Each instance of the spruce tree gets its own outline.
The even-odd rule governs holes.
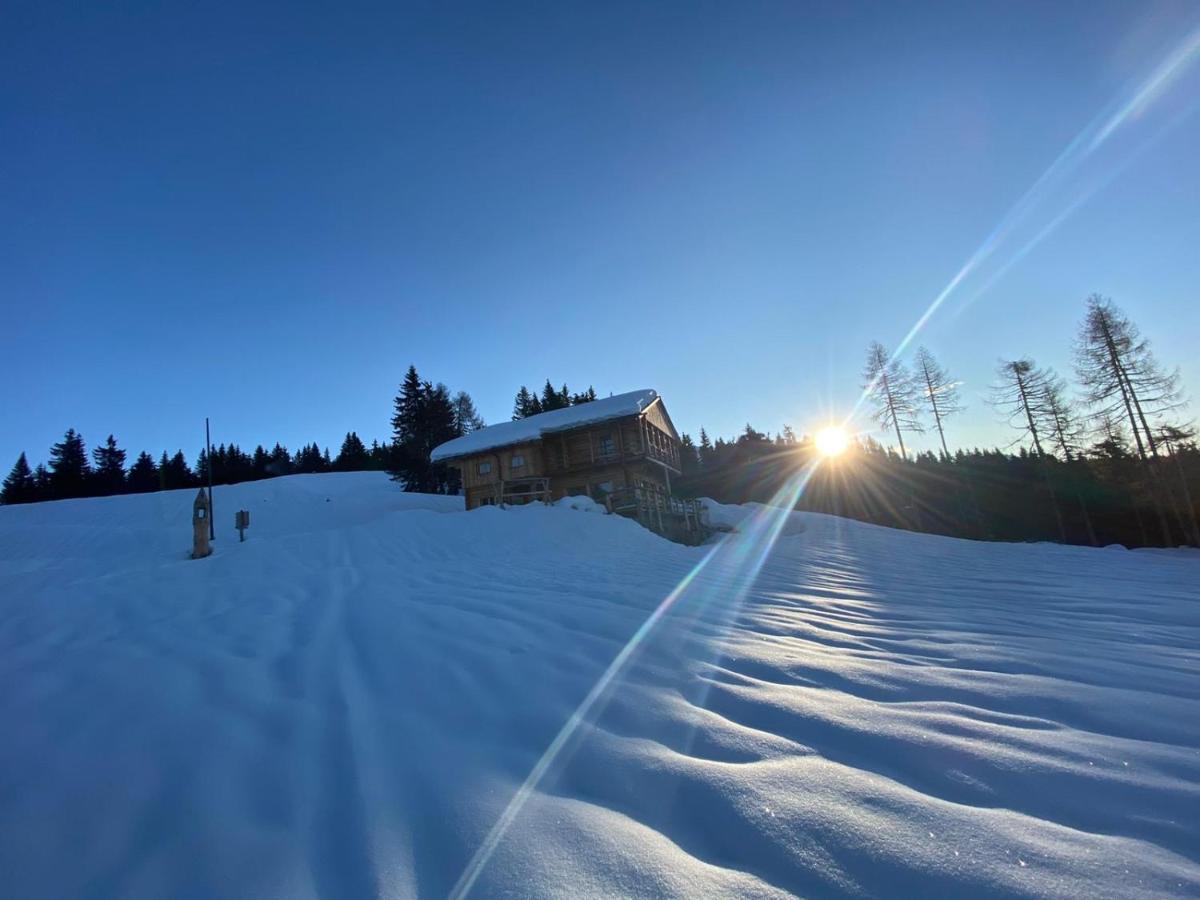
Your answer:
[[[698,446],[698,456],[700,465],[703,469],[709,467],[713,461],[714,449],[705,429],[701,426],[700,433],[700,440]]]
[[[680,439],[680,467],[684,477],[695,475],[699,469],[699,460],[697,448],[690,434],[684,432]]]
[[[51,479],[50,474],[45,465],[39,464],[34,471],[35,501],[41,501],[53,498],[52,497]]]
[[[63,499],[87,496],[90,471],[84,439],[73,429],[68,429],[63,440],[52,447],[49,462],[51,489],[55,499]]]
[[[338,455],[331,465],[333,469],[339,471],[356,471],[368,469],[370,463],[370,459],[366,448],[356,433],[352,431],[347,433],[342,444]]]
[[[252,477],[256,479],[263,479],[270,476],[271,456],[260,443],[256,447],[251,460]]]
[[[545,412],[563,408],[569,404],[569,393],[566,392],[566,385],[563,386],[563,393],[561,393],[553,387],[549,379],[547,379],[542,390],[540,406],[540,411]]]
[[[194,486],[200,482],[196,479],[188,465],[182,450],[178,450],[168,461],[164,452],[160,467],[160,479],[164,490],[180,489]]]
[[[127,489],[132,493],[139,493],[152,492],[159,489],[159,481],[158,470],[152,457],[147,452],[142,451],[129,470],[126,482]]]
[[[293,470],[292,462],[292,458],[286,447],[277,442],[272,449],[270,456],[269,472],[271,476],[281,476],[291,474]]]
[[[522,385],[515,396],[512,420],[519,420],[527,417],[533,414],[533,404],[535,399],[526,386]]]
[[[459,484],[457,471],[443,463],[432,463],[430,459],[433,450],[439,445],[462,435],[455,413],[455,408],[448,389],[444,384],[431,385],[426,381],[422,420],[423,437],[422,442],[423,464],[426,468],[425,490],[436,493],[457,493]]]
[[[125,485],[125,470],[126,452],[118,447],[114,437],[111,433],[104,445],[93,449],[94,470],[93,479],[96,494],[103,496],[121,493]]]
[[[428,455],[426,451],[423,421],[428,394],[432,387],[426,382],[422,382],[414,366],[410,365],[394,403],[394,414],[392,419],[393,433],[389,473],[393,480],[403,482],[407,491],[421,491],[428,480]]]
[[[27,462],[26,454],[22,451],[0,490],[0,504],[9,505],[34,502],[37,497],[37,487],[34,475]]]
[[[370,459],[370,469],[376,471],[383,471],[387,470],[390,464],[390,459],[389,448],[380,444],[378,440],[373,440],[369,453]]]

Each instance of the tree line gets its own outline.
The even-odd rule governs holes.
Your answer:
[[[112,434],[89,454],[83,436],[72,428],[50,450],[48,464],[31,468],[23,451],[0,489],[0,503],[11,504],[178,489],[208,484],[210,463],[206,449],[202,449],[190,465],[181,449],[170,455],[165,451],[157,459],[144,450],[126,467],[128,455]],[[230,484],[292,474],[334,471],[385,470],[390,464],[389,448],[374,441],[368,448],[354,431],[347,433],[336,458],[313,442],[292,453],[278,442],[269,450],[260,444],[249,454],[235,444],[214,446],[211,463],[213,484]]]
[[[1065,378],[1027,358],[1000,360],[988,402],[1018,433],[1010,448],[950,450],[948,430],[963,407],[958,383],[926,347],[917,348],[911,365],[876,342],[869,346],[861,395],[873,419],[895,440],[895,450],[861,439],[852,460],[820,467],[799,502],[802,508],[838,513],[877,523],[968,537],[1145,546],[1200,545],[1196,500],[1200,498],[1200,456],[1191,424],[1181,419],[1183,404],[1178,372],[1163,370],[1135,324],[1109,299],[1090,296],[1075,345],[1075,392]],[[469,394],[423,378],[410,365],[394,401],[391,442],[366,447],[355,432],[348,433],[336,458],[313,443],[292,454],[280,444],[246,453],[235,445],[219,445],[212,453],[213,482],[223,484],[302,472],[385,470],[411,492],[458,493],[457,471],[430,458],[437,445],[485,426]],[[23,452],[0,491],[0,502],[9,503],[188,487],[207,482],[209,460],[203,450],[191,467],[181,451],[155,459],[143,451],[126,470],[126,454],[112,435],[88,457],[82,436],[72,429],[51,449],[49,465],[31,469]],[[817,449],[788,426],[772,437],[748,424],[739,437],[712,441],[702,426],[698,441],[681,434],[683,477],[673,485],[677,493],[732,502],[767,501]],[[547,379],[539,396],[522,385],[514,397],[513,420],[597,399],[593,387],[578,393]],[[933,429],[940,449],[913,454],[905,438]]]
[[[540,395],[532,392],[523,384],[519,389],[514,400],[512,419],[517,420],[534,415],[596,400],[597,395],[593,387],[589,386],[587,390],[582,392],[572,392],[565,383],[559,389],[555,389],[548,378]]]
[[[876,523],[967,537],[1015,540],[1042,539],[1097,545],[1117,542],[1131,546],[1200,545],[1197,504],[1200,494],[1200,456],[1192,427],[1180,417],[1184,406],[1178,372],[1163,369],[1135,324],[1110,299],[1091,295],[1075,344],[1075,394],[1064,377],[1028,358],[1000,360],[987,402],[1018,432],[1014,444],[1005,449],[949,451],[946,424],[963,409],[958,383],[925,347],[917,349],[912,367],[877,343],[869,345],[862,392],[872,418],[895,440],[896,451],[869,440],[861,441],[855,459],[819,468],[800,501],[800,507],[846,515]],[[797,440],[789,428],[772,440],[749,425],[736,440],[711,442],[702,428],[699,445],[682,435],[684,480],[678,489],[728,502],[771,499],[798,463],[817,453],[810,439]],[[904,438],[933,428],[941,450],[911,454]]]
[[[409,491],[455,493],[459,488],[457,472],[444,465],[434,465],[429,457],[438,444],[486,426],[467,391],[452,392],[443,383],[424,380],[411,364],[394,401],[391,442],[382,445],[376,440],[368,448],[354,431],[347,433],[336,457],[313,441],[293,453],[277,441],[270,450],[260,444],[249,454],[235,444],[214,446],[211,463],[213,484],[229,484],[293,474],[369,470],[386,471]],[[9,504],[178,489],[207,484],[210,464],[207,451],[202,449],[191,465],[181,449],[170,455],[165,450],[157,460],[144,450],[127,466],[128,454],[110,433],[105,443],[89,453],[82,435],[72,428],[50,450],[48,464],[32,468],[22,451],[0,490],[0,503]],[[594,388],[572,393],[565,384],[556,390],[548,379],[540,397],[523,386],[518,390],[514,418],[595,400]]]

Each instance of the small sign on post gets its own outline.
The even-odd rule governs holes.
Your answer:
[[[193,544],[192,559],[204,558],[211,554],[210,537],[210,506],[206,491],[202,487],[198,492],[193,504]]]
[[[244,530],[249,527],[250,521],[250,514],[248,510],[240,510],[235,513],[235,526],[239,533],[240,542],[244,542]]]

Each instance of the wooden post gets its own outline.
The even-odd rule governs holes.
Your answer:
[[[210,538],[209,534],[211,522],[211,508],[203,486],[198,491],[193,504],[193,544],[192,559],[204,558],[211,554]]]

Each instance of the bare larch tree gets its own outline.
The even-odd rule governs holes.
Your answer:
[[[1066,381],[1047,369],[1042,390],[1041,405],[1051,442],[1063,456],[1069,467],[1073,468],[1077,460],[1081,458],[1087,431],[1072,401],[1066,393]],[[1073,478],[1072,485],[1083,519],[1089,542],[1095,547],[1098,543],[1086,500],[1078,483]]]
[[[1046,420],[1045,391],[1049,376],[1044,370],[1038,369],[1030,358],[1015,360],[1002,360],[997,369],[998,380],[992,387],[991,404],[1005,413],[1010,424],[1031,439],[1035,453],[1040,463],[1053,508],[1061,540],[1066,543],[1066,533],[1056,493],[1051,479],[1047,456],[1042,443],[1042,430],[1038,425]]]
[[[1087,299],[1087,311],[1076,346],[1076,368],[1079,379],[1085,388],[1085,399],[1097,417],[1120,415],[1128,422],[1158,516],[1164,546],[1172,543],[1163,497],[1167,493],[1158,464],[1160,435],[1166,416],[1179,410],[1183,405],[1178,372],[1163,372],[1135,324],[1109,299],[1093,294]]]
[[[919,420],[918,395],[917,386],[910,374],[899,359],[892,358],[885,348],[877,342],[872,342],[868,349],[867,362],[863,376],[866,382],[863,386],[866,397],[873,401],[872,418],[885,428],[893,428],[903,457],[907,461],[907,454],[902,434],[906,430],[919,433],[923,431]]]
[[[932,414],[945,458],[950,458],[944,431],[944,419],[963,410],[959,397],[958,384],[937,361],[929,350],[922,346],[917,350],[915,367],[921,393]]]

